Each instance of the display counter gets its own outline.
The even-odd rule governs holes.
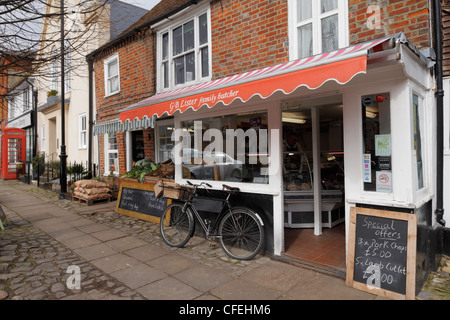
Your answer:
[[[288,228],[314,228],[314,194],[312,190],[306,191],[284,191],[284,225]],[[325,227],[331,228],[344,221],[345,217],[344,196],[343,192],[340,190],[322,190],[321,210],[322,212],[322,226]]]

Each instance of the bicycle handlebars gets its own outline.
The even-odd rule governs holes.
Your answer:
[[[194,187],[199,187],[203,185],[206,185],[207,187],[211,188],[213,187],[209,184],[205,182],[201,182],[201,183],[196,185],[191,182],[187,180],[187,184]],[[225,190],[235,192],[240,191],[240,189],[236,187],[233,187],[223,184],[223,190]]]

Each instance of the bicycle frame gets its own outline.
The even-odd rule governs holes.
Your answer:
[[[199,222],[207,237],[217,237],[221,236],[210,232],[212,231],[216,231],[221,220],[225,215],[227,213],[231,211],[231,206],[229,202],[230,197],[232,192],[228,192],[228,194],[225,200],[219,200],[224,202],[222,206],[221,210],[214,222],[212,228],[208,228],[208,227],[203,220],[195,207],[193,203],[193,199],[197,197],[197,187],[199,186],[194,186],[194,190],[191,194],[189,198],[185,203],[183,207],[183,211],[187,211],[188,208],[192,209],[192,211]],[[227,206],[228,211],[224,210]]]

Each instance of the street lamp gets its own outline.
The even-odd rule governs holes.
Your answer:
[[[59,156],[60,158],[60,195],[59,199],[65,199],[65,194],[67,191],[67,176],[66,172],[67,162],[67,158],[65,140],[65,88],[64,51],[65,46],[64,31],[64,0],[60,0],[61,14],[60,23],[61,21],[61,152]]]

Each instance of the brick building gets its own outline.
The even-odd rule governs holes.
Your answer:
[[[317,1],[272,0],[268,1],[184,1],[164,0],[120,37],[87,56],[95,62],[97,121],[95,132],[99,140],[102,172],[122,174],[130,169],[137,159],[132,152],[136,149],[135,134],[143,137],[144,157],[159,162],[166,160],[174,143],[168,139],[174,127],[190,133],[192,153],[206,151],[205,146],[196,142],[195,133],[215,129],[225,134],[228,129],[267,129],[271,132],[268,149],[271,161],[279,165],[272,176],[270,166],[260,158],[253,166],[244,165],[252,153],[247,144],[242,167],[236,168],[234,162],[223,159],[227,165],[215,168],[214,174],[208,175],[204,166],[191,166],[187,172],[181,164],[175,165],[175,181],[185,183],[186,179],[207,180],[219,191],[223,182],[234,183],[247,197],[244,203],[261,213],[267,233],[267,252],[276,257],[294,256],[321,265],[333,265],[332,269],[339,275],[345,274],[349,219],[354,208],[373,207],[385,211],[400,211],[415,214],[419,220],[416,237],[418,243],[415,276],[419,287],[428,271],[434,267],[442,246],[439,233],[429,231],[435,223],[433,196],[435,192],[434,160],[432,124],[435,120],[432,68],[433,56],[429,54],[432,43],[431,9],[428,1],[349,1],[342,0]],[[341,239],[332,241],[339,247],[328,245],[330,252],[319,257],[317,247],[311,246],[312,252],[302,254],[302,244],[295,241],[297,231],[310,228],[314,236],[341,229]],[[300,142],[297,151],[286,151],[287,141],[292,135]],[[112,61],[119,71],[108,75],[103,74]],[[104,91],[112,82],[120,84],[111,95]],[[301,154],[297,160],[288,158],[296,153]]]

